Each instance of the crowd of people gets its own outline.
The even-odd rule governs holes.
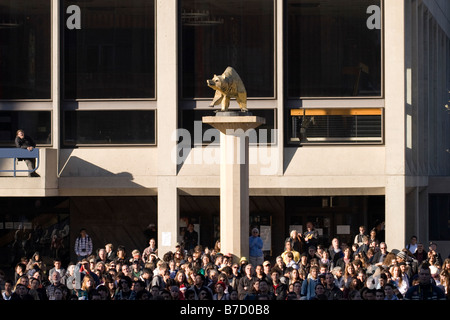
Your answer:
[[[374,229],[367,234],[365,227],[361,226],[352,243],[342,243],[335,237],[329,246],[321,243],[316,230],[310,223],[304,234],[293,230],[284,241],[284,246],[274,261],[240,257],[239,261],[233,261],[232,255],[221,251],[219,240],[211,248],[196,243],[195,230],[189,229],[183,242],[177,243],[173,250],[159,255],[155,239],[150,239],[147,247],[128,251],[122,246],[115,247],[109,243],[95,250],[91,239],[84,228],[74,244],[77,261],[63,266],[61,260],[55,259],[52,266],[46,266],[37,251],[30,259],[23,258],[15,267],[14,279],[4,279],[4,272],[0,272],[1,299],[6,300],[247,300],[448,300],[450,283],[450,257],[443,260],[435,243],[430,242],[427,247],[413,236],[403,249],[390,249],[381,235]],[[258,236],[257,228],[252,230],[252,237]],[[261,242],[251,241],[260,246]]]

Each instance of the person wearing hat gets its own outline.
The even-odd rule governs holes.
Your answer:
[[[406,253],[402,251],[399,251],[396,256],[397,262],[398,263],[405,262],[406,260]]]
[[[229,300],[229,293],[227,293],[225,292],[226,288],[226,284],[222,281],[217,281],[214,287],[213,301],[214,300]]]
[[[249,262],[248,259],[244,256],[242,256],[239,261],[238,274],[239,272],[240,277],[246,276],[245,275],[245,266],[250,263]]]
[[[244,256],[242,256],[239,261],[240,265],[241,264],[244,262],[248,262],[247,258]]]
[[[260,265],[264,262],[263,245],[263,241],[259,235],[259,231],[256,227],[252,229],[252,234],[249,238],[249,263],[253,265],[253,266]]]

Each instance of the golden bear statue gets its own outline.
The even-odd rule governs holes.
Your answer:
[[[242,112],[247,112],[247,95],[245,87],[239,75],[233,67],[227,67],[223,74],[218,76],[215,73],[213,78],[207,81],[207,85],[211,88],[215,90],[215,95],[213,100],[210,105],[210,107],[214,107],[216,105],[221,104],[221,111],[227,111],[229,107],[230,101],[231,98],[235,98]]]

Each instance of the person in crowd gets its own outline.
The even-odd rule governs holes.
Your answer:
[[[45,288],[41,285],[41,283],[40,279],[36,278],[31,278],[30,281],[30,288],[29,293],[33,296],[34,300],[48,300],[48,299]],[[58,287],[58,289],[60,289],[62,293],[64,293],[63,289],[62,289]]]
[[[106,265],[109,261],[107,257],[107,253],[105,248],[100,248],[97,250],[97,254],[95,260],[96,263],[101,262],[102,262]]]
[[[261,265],[264,261],[263,245],[263,241],[261,237],[259,235],[259,231],[256,227],[252,229],[252,234],[249,238],[249,263],[253,265],[254,266]]]
[[[153,254],[157,256],[158,254],[158,250],[156,246],[156,240],[153,238],[152,237],[149,241],[149,246],[148,246],[143,250],[142,257],[142,261],[145,263],[149,261],[150,259],[150,255]]]
[[[374,255],[372,259],[372,264],[376,265],[377,266],[382,266],[384,261],[389,253],[387,245],[384,241],[379,244],[379,248],[380,250],[374,253]]]
[[[239,280],[238,289],[239,300],[243,300],[243,299],[246,295],[246,294],[250,293],[253,286],[253,282],[257,280],[254,275],[253,265],[249,263],[245,265],[245,273],[243,277]]]
[[[315,287],[315,295],[310,298],[309,300],[328,300],[328,298],[325,293],[325,288],[323,284],[321,283],[317,283]]]
[[[61,277],[59,273],[60,272],[53,272],[52,275],[52,279],[51,277],[50,284],[44,289],[46,290],[46,294],[49,300],[54,300],[54,292],[56,288],[61,288],[66,287],[61,281]]]
[[[414,235],[410,237],[410,240],[408,244],[407,243],[404,249],[407,255],[411,256],[409,257],[414,257],[414,253],[416,252],[417,248],[417,236]]]
[[[2,296],[3,300],[7,301],[10,300],[13,293],[13,289],[14,285],[12,280],[7,279],[4,283],[4,289],[2,293]]]
[[[130,277],[126,276],[121,276],[118,282],[118,287],[114,297],[114,300],[135,300],[135,298],[136,292],[131,289],[132,283],[132,281]]]
[[[89,274],[85,274],[82,281],[80,289],[76,289],[76,293],[79,300],[89,300],[89,294],[91,290],[95,289],[95,282],[93,278]]]
[[[337,259],[335,266],[338,266],[342,268],[342,270],[345,270],[347,265],[351,263],[353,261],[353,257],[351,249],[352,248],[347,246],[343,251],[343,255],[341,258]]]
[[[306,224],[306,230],[303,234],[303,236],[302,238],[305,244],[306,248],[306,250],[309,246],[314,245],[312,246],[317,246],[318,242],[318,238],[319,236],[318,232],[314,227],[313,223],[310,221],[309,220]]]
[[[363,243],[362,239],[364,237],[362,236],[367,236],[366,229],[364,225],[360,225],[362,226],[359,226],[359,232],[354,238],[353,244],[354,243],[359,245],[357,246],[361,246]]]
[[[431,281],[431,273],[429,265],[427,262],[420,264],[418,275],[418,283],[410,287],[404,296],[404,300],[446,300],[445,293]]]
[[[213,300],[229,300],[229,293],[226,293],[225,291],[227,287],[225,282],[221,281],[219,281],[215,284],[214,289]]]
[[[306,300],[310,300],[316,295],[315,291],[315,287],[317,283],[320,283],[320,280],[318,276],[319,268],[316,266],[311,266],[309,275],[305,281],[304,280],[302,284],[302,288],[301,293],[303,298],[304,296]]]
[[[300,254],[304,252],[303,245],[302,234],[300,233],[296,230],[292,230],[290,233],[289,237],[285,239],[285,242],[288,241],[292,242],[291,243],[291,248],[296,251],[300,253]]]
[[[428,256],[427,252],[424,247],[423,243],[419,242],[418,241],[416,251],[413,255],[419,265],[424,261],[427,260]]]
[[[437,243],[432,241],[432,242],[429,243],[429,248],[428,255],[430,258],[430,254],[436,258],[436,265],[437,263],[440,267],[442,265],[443,261],[443,260],[440,253],[438,252],[437,247]]]
[[[325,292],[324,292],[327,297],[328,300],[342,300],[343,298],[343,291],[337,286],[336,285],[335,279],[332,273],[331,272],[327,272],[325,276]]]
[[[197,231],[194,230],[194,225],[191,223],[189,223],[184,235],[184,242],[185,250],[189,251],[193,251],[194,249],[198,244],[198,235]]]
[[[106,257],[107,261],[111,262],[115,260],[116,256],[116,254],[114,250],[114,246],[110,243],[109,243],[105,245],[105,247]]]
[[[348,297],[348,300],[363,300],[359,291],[360,290],[353,290],[349,293]]]
[[[85,228],[81,228],[79,237],[76,238],[75,243],[74,250],[76,254],[78,261],[80,261],[84,259],[87,259],[88,256],[92,254],[93,248],[93,243]]]
[[[123,245],[119,245],[116,251],[116,257],[114,261],[117,267],[118,264],[125,265],[123,264],[128,265],[129,262],[127,258],[127,254],[126,249]]]
[[[330,254],[331,264],[331,268],[333,268],[337,266],[336,263],[339,258],[343,257],[344,254],[343,253],[341,249],[339,239],[337,238],[333,238],[331,242],[331,245],[328,250]]]
[[[275,300],[285,300],[287,292],[287,286],[280,281],[281,273],[278,268],[274,267],[271,271],[271,285],[269,288],[269,292],[270,292],[275,296]]]
[[[13,293],[17,292],[14,299],[29,299],[28,294],[34,300],[69,300],[73,299],[100,300],[146,300],[150,299],[187,300],[318,300],[352,300],[356,299],[369,300],[440,300],[448,299],[449,292],[450,258],[439,264],[437,247],[432,243],[426,252],[421,243],[417,243],[417,249],[410,247],[388,251],[387,243],[381,242],[365,251],[358,245],[359,253],[353,254],[349,246],[337,238],[332,239],[330,246],[321,239],[316,245],[310,245],[302,254],[294,248],[295,239],[303,238],[292,232],[286,240],[283,252],[275,252],[273,262],[270,257],[255,266],[245,257],[238,257],[238,263],[232,263],[231,253],[223,254],[217,246],[196,245],[189,255],[184,255],[182,244],[176,244],[174,250],[168,252],[161,258],[152,253],[144,260],[145,249],[137,248],[132,252],[132,258],[128,259],[123,245],[118,247],[116,259],[109,259],[107,247],[98,249],[96,254],[88,255],[76,264],[70,262],[66,266],[60,259],[54,259],[52,266],[32,264],[45,259],[36,255],[29,259],[25,257],[17,265],[14,282],[8,281],[0,269],[0,287],[2,291],[2,300],[12,299]],[[295,262],[293,252],[299,253],[299,261]],[[132,268],[137,260],[141,268]],[[418,259],[423,262],[419,268]],[[288,256],[287,262],[282,260]]]
[[[60,274],[61,278],[61,279],[65,279],[66,271],[66,269],[62,267],[62,263],[61,259],[57,258],[53,260],[53,266],[55,266],[51,269],[50,270],[48,274],[49,278],[50,279],[51,279],[53,272],[57,272]]]
[[[210,289],[206,287],[206,279],[204,275],[199,273],[197,274],[195,274],[195,280],[194,284],[189,287],[188,290],[190,290],[194,291],[195,300],[200,300],[200,293],[202,290],[206,290],[210,293],[212,298],[212,293]]]
[[[401,298],[399,298],[401,295],[398,290],[398,289],[394,283],[393,283],[390,282],[385,284],[384,289],[385,296],[385,300],[401,300]]]
[[[286,267],[288,266],[288,261],[287,254],[290,253],[291,253],[292,256],[290,261],[292,261],[291,265],[292,264],[297,264],[300,260],[300,253],[292,248],[291,242],[292,241],[289,240],[285,241],[285,250],[281,255],[281,256]]]
[[[404,295],[409,288],[409,279],[407,275],[402,272],[400,264],[399,265],[393,266],[390,271],[391,275],[391,281],[393,281],[396,286],[401,294]]]
[[[46,268],[41,256],[37,250],[29,260],[26,267],[26,271],[28,272],[31,270],[45,270]],[[33,273],[29,274],[32,275],[32,274]]]
[[[10,300],[13,301],[34,301],[34,300],[33,296],[29,294],[29,288],[25,285],[21,283],[16,284],[16,288],[12,294]]]

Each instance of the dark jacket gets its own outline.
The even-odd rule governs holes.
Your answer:
[[[29,147],[36,147],[36,145],[34,141],[30,136],[27,135],[26,134],[22,140],[18,135],[15,139],[15,144],[17,148],[21,148],[25,149]]]
[[[330,289],[326,288],[325,291],[325,295],[327,296],[328,300],[342,300],[343,298],[343,291],[338,288],[337,286],[333,285],[334,286]]]
[[[385,257],[381,260],[383,261],[379,261],[381,256],[382,256],[382,252],[381,251],[377,251],[372,258],[371,263],[374,264],[378,263],[379,262],[383,262]],[[389,254],[389,251],[386,251],[386,255]]]
[[[250,278],[250,280],[247,276],[243,276],[239,281],[238,288],[238,296],[239,300],[243,300],[246,295],[246,294],[251,293],[252,287],[256,279],[255,277]],[[243,288],[246,287],[246,289]]]
[[[28,293],[22,296],[14,292],[13,294],[12,292],[11,299],[9,300],[14,301],[27,301],[34,300],[33,296],[29,294]]]
[[[280,282],[279,283],[275,288],[273,285],[273,283],[270,287],[270,292],[274,294],[275,298],[275,300],[286,300],[287,294],[287,286],[284,284]]]
[[[27,135],[26,134],[22,140],[20,137],[16,136],[15,140],[15,144],[17,148],[26,149],[26,148],[31,147],[35,148],[36,147],[36,143],[34,141],[30,136]],[[18,158],[19,161],[23,161],[25,159],[23,158]]]

